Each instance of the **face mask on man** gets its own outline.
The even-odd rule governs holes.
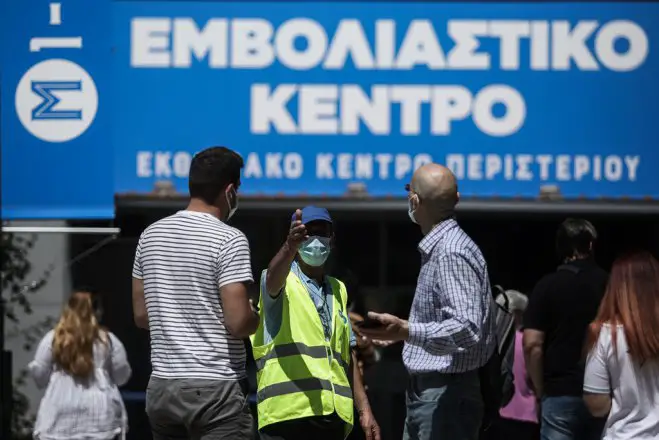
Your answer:
[[[330,253],[330,238],[317,236],[311,236],[301,244],[298,252],[303,262],[310,266],[317,267],[322,266],[326,261]]]
[[[229,212],[227,216],[227,221],[230,220],[233,215],[234,215],[238,208],[238,200],[237,193],[234,187],[232,190],[226,193],[226,198],[227,204],[229,208]],[[230,193],[233,193],[233,198],[234,202],[233,207],[231,201]]]

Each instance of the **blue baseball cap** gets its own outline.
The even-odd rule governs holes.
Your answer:
[[[330,215],[327,209],[313,206],[307,206],[302,209],[302,223],[306,225],[307,224],[313,221],[323,221],[327,222],[331,224],[332,220]],[[295,221],[295,212],[292,216],[292,221]]]

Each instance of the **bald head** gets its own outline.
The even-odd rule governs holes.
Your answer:
[[[457,180],[451,170],[441,165],[435,163],[432,163],[421,166],[414,174],[412,180],[412,188],[419,196],[432,216],[437,220],[452,214],[458,201],[458,195]]]

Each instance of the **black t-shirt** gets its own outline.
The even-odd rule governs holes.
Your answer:
[[[525,328],[545,332],[543,373],[545,394],[549,396],[581,396],[583,392],[584,358],[583,349],[588,326],[595,318],[608,281],[608,274],[591,259],[573,261],[545,276],[538,282],[529,298],[528,306],[523,319]],[[568,268],[577,269],[576,273]]]

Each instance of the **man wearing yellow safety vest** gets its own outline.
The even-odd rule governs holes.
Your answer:
[[[334,236],[331,217],[326,209],[310,206],[294,213],[287,240],[261,276],[260,324],[255,334],[251,336],[252,347],[257,369],[257,407],[259,432],[262,440],[296,440],[300,439],[325,440],[344,440],[350,432],[354,423],[353,404],[358,412],[361,425],[368,440],[380,440],[380,430],[372,414],[353,352],[356,342],[346,308],[347,296],[345,285],[339,280],[325,275],[325,264],[330,253]]]

